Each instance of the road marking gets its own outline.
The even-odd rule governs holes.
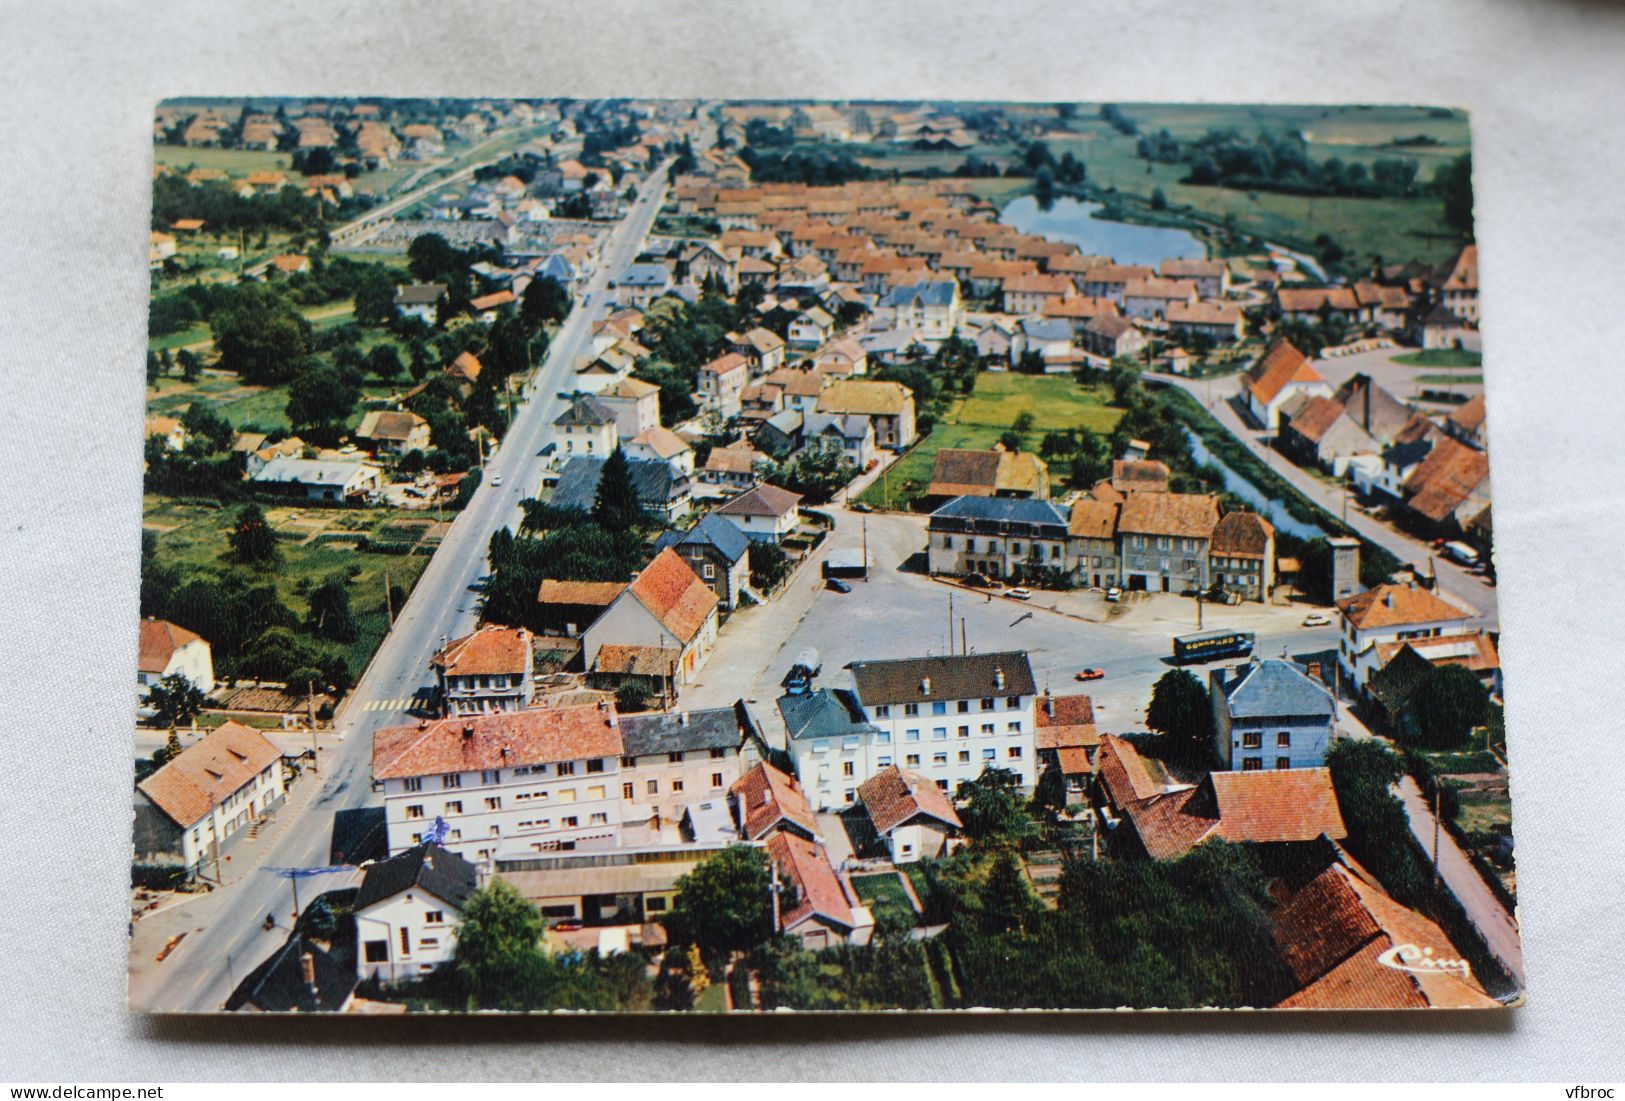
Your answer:
[[[415,705],[418,697],[373,700],[364,705],[363,710],[368,711],[404,711]]]

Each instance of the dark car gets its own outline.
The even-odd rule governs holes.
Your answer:
[[[829,578],[826,582],[828,588],[842,594],[850,594],[853,588],[846,582],[838,578]]]
[[[969,586],[981,588],[991,587],[991,583],[988,578],[978,573],[967,573],[964,577],[964,583]]]
[[[873,512],[872,507],[860,501],[849,504],[849,509],[854,512],[867,514]]]

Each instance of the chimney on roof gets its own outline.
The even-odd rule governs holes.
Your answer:
[[[1005,674],[1001,666],[995,666],[994,675],[994,687],[999,690],[1004,690],[1006,683]]]
[[[314,958],[312,952],[307,951],[300,954],[302,981],[313,998],[318,995],[315,975]]]
[[[931,680],[929,676],[923,676],[920,681],[920,691],[922,695],[928,695],[931,690]]]
[[[1054,716],[1053,696],[1050,690],[1047,686],[1044,695],[1044,703],[1046,714],[1050,717]]]
[[[1307,671],[1309,676],[1318,681],[1323,681],[1321,670],[1321,664],[1317,661],[1315,662],[1310,662],[1307,667]]]
[[[474,733],[474,726],[472,722],[466,722],[463,727],[462,735],[465,740],[473,738]]]
[[[1391,609],[1394,605],[1393,599],[1393,595],[1391,592],[1385,593],[1382,599],[1384,606]]]

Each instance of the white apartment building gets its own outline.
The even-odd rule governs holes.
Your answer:
[[[856,803],[858,787],[885,767],[894,766],[921,774],[949,794],[990,767],[1016,772],[1025,791],[1034,788],[1038,770],[1034,733],[1034,713],[1037,690],[1025,651],[851,662],[852,691],[823,689],[782,696],[779,703],[800,782],[815,808],[835,808]]]
[[[1470,633],[1468,613],[1429,591],[1410,584],[1385,583],[1367,591],[1355,594],[1336,602],[1341,615],[1338,660],[1355,688],[1363,688],[1382,665],[1379,643],[1425,639]]]
[[[396,855],[442,833],[442,846],[478,863],[493,860],[497,854],[612,848],[618,843],[622,819],[620,760],[625,749],[617,714],[608,704],[530,710],[441,720],[379,730],[374,736],[373,775],[383,785],[389,850]]]

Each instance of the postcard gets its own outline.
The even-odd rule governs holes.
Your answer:
[[[1452,107],[583,99],[187,98],[161,103],[154,124],[129,972],[130,1005],[156,1013],[711,1012],[1135,1008],[1500,1009],[1522,1002],[1468,119]]]

